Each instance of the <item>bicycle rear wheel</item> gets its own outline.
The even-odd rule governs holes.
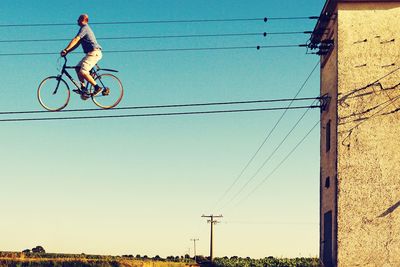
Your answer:
[[[103,88],[103,92],[97,96],[92,97],[93,102],[98,106],[104,109],[109,109],[114,107],[119,104],[123,96],[123,87],[121,81],[115,76],[111,74],[107,73],[106,74],[102,74],[96,77],[95,80],[99,86]],[[90,93],[92,93],[94,89],[92,85],[89,89]],[[104,94],[106,89],[110,90],[108,95]]]
[[[42,107],[43,107],[47,110],[52,111],[59,111],[66,107],[69,101],[70,97],[70,92],[68,84],[61,78],[55,76],[51,76],[44,79],[40,84],[38,88],[37,93],[38,100]]]

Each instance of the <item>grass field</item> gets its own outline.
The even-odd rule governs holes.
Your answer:
[[[49,267],[51,266],[58,267],[121,267],[185,267],[190,266],[190,263],[184,262],[158,261],[151,259],[139,259],[127,257],[113,256],[86,255],[84,254],[64,254],[42,253],[30,253],[8,252],[0,252],[0,267]]]
[[[182,257],[175,257],[171,256],[166,259],[161,258],[157,256],[153,258],[138,255],[135,257],[132,255],[112,256],[77,254],[43,253],[5,252],[0,252],[0,267],[74,267],[164,267],[179,267],[200,266],[195,264],[194,260],[188,256]],[[207,264],[204,257],[198,255],[198,259],[202,257],[204,262],[201,266],[228,267],[316,267],[320,266],[318,258],[280,258],[268,257],[260,259],[243,258],[235,256],[231,257],[214,258],[214,265]]]

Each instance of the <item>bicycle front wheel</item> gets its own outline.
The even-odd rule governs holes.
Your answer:
[[[46,110],[53,111],[59,111],[66,107],[69,101],[70,97],[70,92],[68,84],[61,78],[56,76],[52,76],[44,79],[40,84],[37,91],[37,95],[39,102]]]
[[[92,97],[93,102],[98,106],[104,109],[109,109],[114,107],[119,104],[123,96],[123,87],[121,81],[115,76],[111,74],[108,73],[97,76],[95,80],[99,86],[103,88],[103,92],[96,96]],[[92,85],[89,90],[91,94],[93,92],[94,88]],[[107,93],[108,90],[108,95]]]

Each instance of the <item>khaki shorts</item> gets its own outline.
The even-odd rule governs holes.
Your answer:
[[[88,72],[93,68],[102,57],[102,53],[101,50],[97,49],[95,50],[90,52],[86,54],[86,56],[76,65],[81,67],[81,71]]]

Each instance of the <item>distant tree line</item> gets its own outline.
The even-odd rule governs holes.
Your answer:
[[[30,250],[31,249],[26,249],[21,252],[26,253],[46,253],[43,247],[41,246],[37,246],[35,247]]]
[[[253,259],[249,257],[241,258],[243,257],[234,256],[229,258],[228,257],[216,258],[214,260],[214,266],[217,267],[318,267],[320,266],[318,258],[306,258],[302,257],[296,258],[277,258],[270,256],[265,258],[259,259]]]

